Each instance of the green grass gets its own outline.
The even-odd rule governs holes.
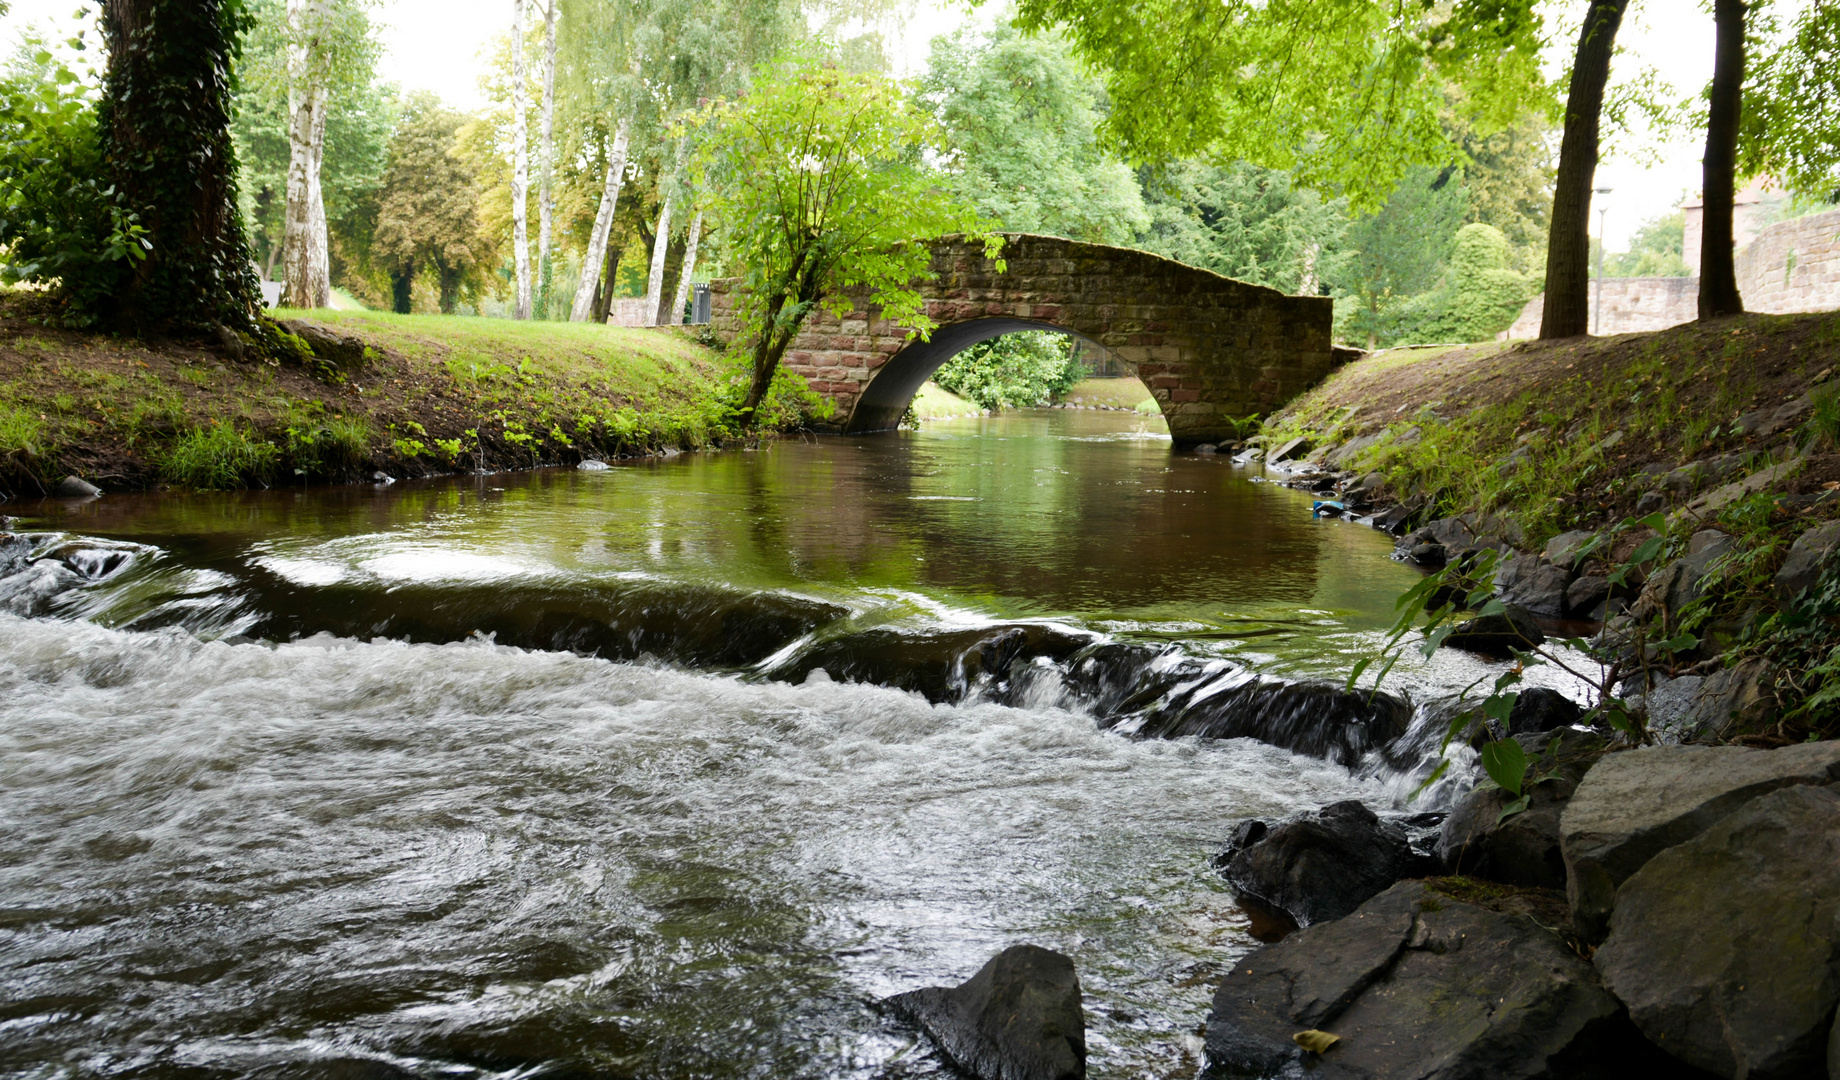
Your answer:
[[[1133,377],[1114,378],[1091,378],[1080,381],[1060,395],[1058,400],[1071,404],[1102,405],[1124,409],[1134,409],[1146,401],[1154,401],[1150,392],[1143,382]]]
[[[163,478],[177,485],[202,490],[234,489],[265,483],[273,476],[281,454],[280,448],[227,422],[212,422],[181,433],[159,456],[159,470]]]
[[[981,410],[975,403],[951,393],[928,379],[915,396],[911,404],[911,409],[915,417],[920,420],[952,418],[978,414]]]
[[[44,424],[38,415],[27,408],[11,405],[0,405],[0,455],[8,455],[24,451],[42,453],[46,448],[42,439]]]

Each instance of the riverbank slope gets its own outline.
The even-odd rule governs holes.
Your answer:
[[[501,469],[709,446],[724,439],[728,374],[719,353],[686,329],[643,329],[440,316],[338,311],[275,312],[313,351],[299,363],[277,364],[242,358],[218,342],[175,340],[147,342],[33,324],[30,294],[0,294],[0,495],[36,498],[68,474],[111,491],[159,487],[222,488],[352,479],[380,470],[399,476],[484,468]],[[782,405],[778,421],[796,423],[796,412]]]

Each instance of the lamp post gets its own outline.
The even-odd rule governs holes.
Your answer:
[[[1608,207],[1600,202],[1599,211],[1600,220],[1599,227],[1599,248],[1597,253],[1596,296],[1594,307],[1593,335],[1601,335],[1603,276],[1603,268],[1606,239],[1604,230]],[[1612,189],[1606,187],[1594,188],[1596,195],[1608,195]]]

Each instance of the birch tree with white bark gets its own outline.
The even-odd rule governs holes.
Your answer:
[[[363,68],[365,77],[375,52],[370,42],[365,0],[286,0],[284,46],[289,154],[284,196],[282,270],[286,283],[282,302],[296,308],[326,307],[330,300],[328,235],[322,175],[325,152],[326,125],[334,85],[358,73],[347,68]]]
[[[511,40],[513,117],[512,126],[513,174],[511,184],[513,215],[513,236],[515,303],[514,318],[521,320],[530,319],[532,306],[532,288],[528,244],[528,214],[529,156],[527,122],[527,92],[525,66],[524,0],[513,0],[513,24]]]
[[[555,200],[554,191],[555,142],[554,135],[557,40],[556,26],[559,15],[558,0],[549,0],[542,10],[545,28],[543,90],[539,155],[539,218],[537,311],[540,318],[549,319],[553,281],[552,242]]]

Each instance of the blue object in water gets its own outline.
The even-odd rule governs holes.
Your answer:
[[[1339,516],[1347,510],[1342,502],[1333,500],[1313,500],[1312,511],[1313,517],[1330,516]]]

